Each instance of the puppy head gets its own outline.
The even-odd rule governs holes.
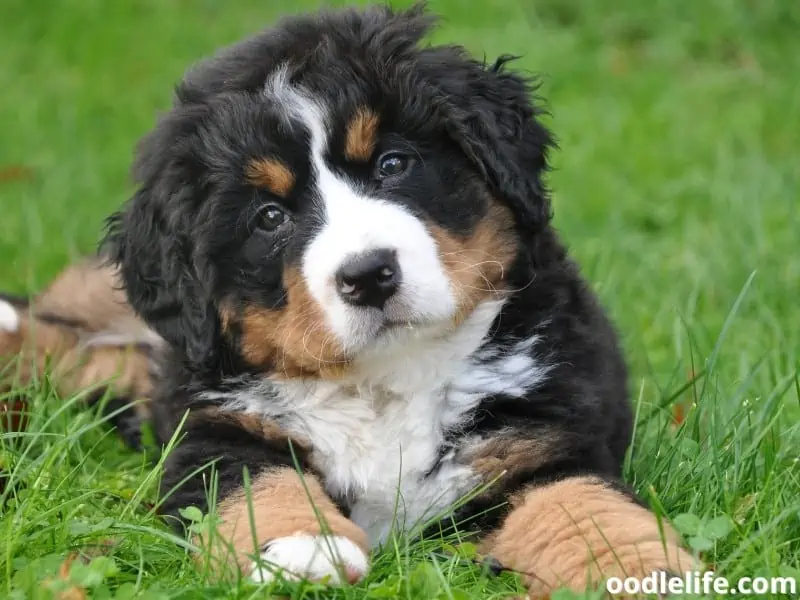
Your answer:
[[[346,10],[287,19],[274,28],[226,50],[188,73],[178,89],[174,107],[141,144],[135,169],[139,190],[119,213],[112,216],[106,241],[113,260],[119,263],[130,301],[145,320],[201,371],[219,369],[223,354],[239,356],[249,367],[284,376],[335,376],[343,373],[369,351],[403,345],[409,336],[425,337],[456,328],[479,305],[502,294],[511,267],[531,238],[549,226],[549,206],[541,178],[551,137],[537,120],[524,79],[474,61],[457,47],[421,48],[418,43],[433,23],[420,7],[398,13],[382,7],[364,11]]]

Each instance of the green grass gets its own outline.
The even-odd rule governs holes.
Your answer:
[[[435,40],[461,42],[479,55],[525,54],[519,65],[540,73],[561,147],[552,177],[558,226],[620,326],[632,368],[631,386],[640,420],[626,477],[651,504],[674,518],[717,571],[731,577],[800,572],[800,101],[800,4],[792,0],[624,0],[606,4],[591,0],[438,0],[431,5],[447,19]],[[22,292],[37,290],[71,259],[94,248],[102,219],[131,193],[127,175],[133,144],[170,100],[171,87],[187,65],[208,52],[310,2],[247,0],[3,0],[0,13],[0,289]],[[127,451],[94,414],[79,410],[77,399],[58,399],[44,383],[31,389],[33,417],[25,435],[1,437],[0,461],[16,485],[6,487],[0,506],[0,598],[53,598],[51,578],[70,551],[87,552],[111,539],[102,560],[73,569],[73,579],[95,589],[95,597],[190,598],[250,598],[260,595],[250,587],[213,584],[150,510],[157,476],[145,457]],[[518,588],[513,576],[494,578],[430,545],[399,543],[374,557],[374,570],[363,586],[334,593],[341,598],[501,598]],[[295,588],[292,598],[325,596],[318,588]],[[670,422],[676,405],[687,412],[682,426]]]

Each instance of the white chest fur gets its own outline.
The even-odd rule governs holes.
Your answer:
[[[350,499],[352,520],[365,529],[374,545],[382,542],[393,527],[404,531],[437,514],[474,488],[479,483],[470,468],[445,455],[433,474],[445,433],[468,422],[478,403],[488,395],[499,392],[521,395],[545,377],[546,369],[534,360],[530,351],[537,338],[526,339],[502,355],[477,351],[501,305],[498,301],[480,306],[458,330],[439,337],[413,334],[370,353],[370,360],[359,367],[362,376],[343,382],[300,380],[288,382],[265,382],[238,394],[226,406],[278,419],[282,426],[312,443],[312,461],[325,478],[325,485],[331,493]]]
[[[325,476],[325,485],[331,493],[351,500],[351,519],[365,529],[373,543],[381,542],[389,532],[393,523],[400,529],[407,529],[432,513],[447,506],[473,486],[473,478],[470,468],[444,463],[433,477],[425,477],[436,462],[447,422],[465,414],[472,406],[454,406],[449,403],[443,386],[403,396],[397,396],[385,390],[359,388],[348,390],[329,384],[318,384],[306,397],[308,409],[294,419],[290,427],[311,440],[314,446],[312,461]]]

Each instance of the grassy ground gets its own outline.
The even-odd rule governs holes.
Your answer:
[[[620,325],[633,369],[632,388],[640,419],[627,477],[652,505],[675,518],[691,544],[725,575],[800,574],[800,308],[800,41],[800,5],[792,0],[624,0],[604,4],[593,0],[438,0],[431,4],[447,18],[436,40],[461,41],[477,54],[524,53],[521,65],[541,73],[561,147],[553,177],[557,223]],[[191,61],[308,2],[248,0],[3,0],[0,13],[0,289],[23,292],[37,289],[70,259],[93,248],[101,219],[130,193],[127,171],[134,141],[151,126],[155,112],[168,104],[172,84]],[[157,475],[144,457],[127,451],[94,415],[78,410],[75,399],[58,399],[43,385],[33,390],[33,416],[26,435],[0,439],[0,459],[14,480],[0,496],[0,598],[51,598],[63,560],[73,550],[110,557],[72,568],[71,578],[99,598],[247,598],[260,595],[249,587],[211,584],[149,510]],[[491,578],[433,546],[399,543],[376,556],[373,573],[361,587],[337,592],[338,597],[500,598],[517,588],[513,577]],[[322,594],[309,587],[289,590],[295,598]]]

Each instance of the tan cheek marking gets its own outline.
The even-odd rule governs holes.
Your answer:
[[[644,577],[659,569],[680,573],[701,568],[693,557],[680,547],[678,535],[663,522],[663,540],[655,515],[594,478],[580,476],[526,491],[500,528],[483,540],[481,550],[494,557],[507,567],[524,573],[532,597],[544,597],[558,587],[567,586],[577,591],[600,585],[604,579],[613,576]]]
[[[326,326],[322,309],[311,296],[298,269],[288,269],[284,276],[284,285],[286,289],[286,305],[279,311],[250,305],[244,309],[241,322],[242,336],[240,348],[244,358],[254,365],[274,364],[274,378],[315,377],[335,379],[341,377],[348,368],[348,363],[340,346]]]
[[[266,189],[271,193],[282,198],[288,197],[292,190],[295,184],[295,175],[285,163],[275,158],[263,158],[253,160],[247,165],[245,173],[248,180],[252,185]]]
[[[437,243],[441,260],[457,296],[458,311],[455,318],[456,324],[462,322],[475,308],[482,301],[499,295],[508,270],[517,253],[517,240],[513,230],[513,218],[509,209],[493,199],[486,215],[477,225],[471,235],[465,238],[458,238],[437,225],[429,225],[429,229]]]
[[[363,530],[341,514],[314,475],[307,473],[302,476],[290,468],[278,468],[257,474],[253,477],[248,495],[243,488],[230,494],[219,503],[216,511],[220,521],[216,531],[221,543],[211,543],[211,555],[224,565],[233,563],[243,570],[248,569],[253,555],[258,553],[258,548],[254,548],[253,539],[260,545],[277,538],[299,534],[319,534],[324,531],[314,509],[331,534],[347,537],[368,553],[368,540]],[[197,544],[209,547],[202,538],[195,538]],[[250,511],[254,517],[250,521]]]
[[[371,109],[365,108],[360,108],[348,124],[346,132],[345,149],[345,156],[348,160],[366,162],[372,157],[377,141],[379,118]]]

